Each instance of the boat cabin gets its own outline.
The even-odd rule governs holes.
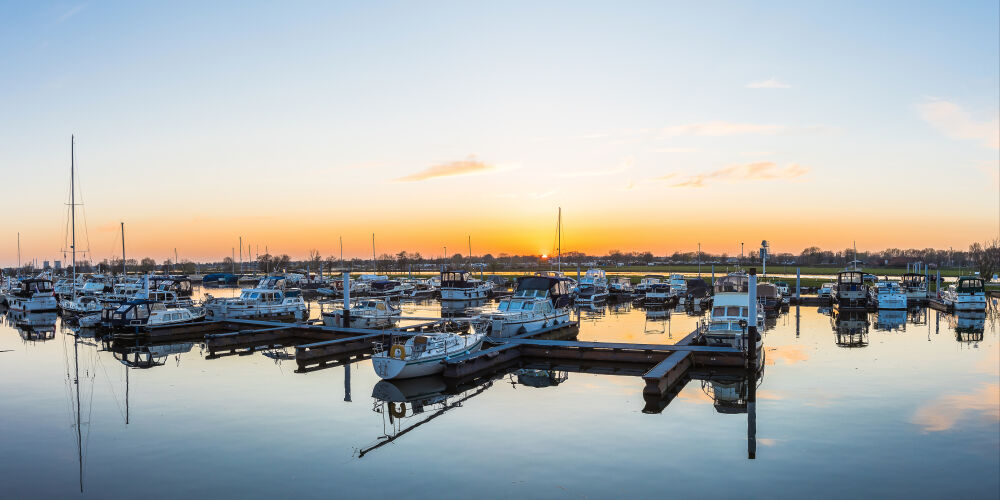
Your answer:
[[[148,300],[132,300],[122,304],[115,309],[111,315],[111,327],[124,327],[145,325],[152,311],[166,309],[162,303]]]
[[[442,288],[470,288],[476,286],[470,282],[470,273],[466,271],[445,271],[441,273],[440,279]]]
[[[714,286],[714,290],[715,294],[726,293],[749,293],[749,279],[747,275],[741,274],[732,274],[717,279]]]
[[[263,289],[258,288],[254,289],[246,289],[241,291],[240,300],[248,302],[263,303],[281,303],[284,299],[285,295],[281,290],[273,289]]]
[[[542,298],[547,297],[551,299],[554,307],[558,308],[570,305],[569,304],[572,285],[570,279],[542,276],[522,276],[517,279],[517,284],[514,297],[531,298],[537,297]]]
[[[42,278],[33,278],[20,281],[20,289],[14,292],[15,297],[29,298],[37,294],[52,294],[54,291],[53,285],[51,280]]]
[[[960,294],[983,294],[985,289],[983,278],[967,276],[965,277],[960,277],[955,290]]]

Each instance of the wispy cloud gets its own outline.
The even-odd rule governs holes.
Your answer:
[[[968,112],[956,103],[941,99],[930,98],[916,106],[923,120],[924,120],[952,139],[965,140],[979,140],[983,146],[995,149],[1000,149],[1000,119],[987,120],[983,121],[977,120]]]
[[[779,132],[787,128],[781,125],[749,123],[742,123],[719,121],[713,121],[711,122],[705,122],[672,126],[664,128],[660,131],[661,136],[695,135],[696,136],[718,136],[742,134],[771,134]]]
[[[422,181],[435,178],[468,175],[487,172],[495,169],[495,166],[476,160],[474,156],[470,156],[465,160],[455,161],[431,166],[413,174],[395,179],[396,182],[413,182]]]
[[[63,12],[52,24],[58,24],[64,22],[68,20],[86,8],[86,3],[76,5]]]
[[[800,177],[808,173],[810,169],[804,166],[792,163],[782,167],[773,162],[754,162],[754,163],[730,165],[707,173],[693,175],[670,186],[673,187],[704,187],[707,181],[711,180],[734,181],[745,181],[790,179]],[[674,174],[668,174],[657,179],[663,180],[671,179]]]
[[[944,395],[921,406],[915,413],[911,419],[912,423],[920,427],[924,433],[946,431],[951,429],[961,420],[970,418],[979,417],[984,421],[995,423],[1000,417],[1000,385],[994,384],[985,384],[978,391],[971,393],[961,393]]]
[[[773,77],[768,79],[759,81],[750,82],[745,85],[746,88],[759,89],[784,89],[791,88],[791,85],[780,81]]]

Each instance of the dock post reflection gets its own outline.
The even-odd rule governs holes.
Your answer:
[[[351,371],[350,369],[351,363],[345,363],[344,366],[345,371],[344,376],[344,390],[345,394],[344,399],[345,402],[351,402]]]
[[[748,385],[747,402],[747,435],[748,459],[755,460],[756,452],[756,389],[757,385],[756,380],[756,375],[751,367],[747,374]]]
[[[796,308],[796,326],[795,335],[797,339],[800,335],[800,307],[797,303]]]

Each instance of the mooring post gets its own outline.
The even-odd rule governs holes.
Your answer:
[[[711,279],[711,283],[714,288],[715,275],[714,266],[714,264],[712,264],[711,269],[711,274],[712,272]]]
[[[801,275],[800,268],[796,267],[796,293],[795,297],[797,302],[800,302],[800,298],[801,286],[800,287]]]
[[[748,279],[748,316],[747,320],[748,326],[747,331],[746,348],[747,358],[749,362],[748,366],[754,366],[756,359],[756,350],[755,346],[758,333],[757,330],[757,283],[756,268],[750,268]]]
[[[935,292],[937,297],[940,298],[941,278],[940,270],[937,271]]]
[[[800,337],[800,307],[797,303],[796,306],[796,337]]]
[[[345,389],[345,393],[344,402],[351,402],[351,374],[350,367],[351,363],[345,363],[344,367],[345,369],[344,379]]]
[[[342,275],[343,285],[343,305],[344,311],[342,320],[344,328],[350,328],[350,274],[348,271],[344,271]]]
[[[577,282],[579,283],[581,271],[579,262],[577,263],[576,276]]]

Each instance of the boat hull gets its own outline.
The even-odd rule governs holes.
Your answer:
[[[491,325],[490,335],[494,337],[511,337],[537,331],[547,327],[561,324],[565,324],[569,322],[569,311],[564,311],[559,313],[537,318],[519,319],[496,318],[492,320]]]
[[[478,300],[488,298],[488,290],[484,287],[476,287],[474,288],[440,288],[441,299],[446,301],[467,300]]]
[[[23,298],[14,296],[10,296],[6,299],[8,308],[14,311],[27,312],[54,312],[58,311],[58,302],[54,296],[42,297]]]
[[[405,360],[389,357],[388,352],[382,352],[372,357],[372,363],[377,375],[382,379],[391,380],[413,378],[436,374],[443,372],[446,366],[441,362],[450,357],[459,356],[477,351],[482,346],[482,338],[471,346],[444,355],[415,360]]]

